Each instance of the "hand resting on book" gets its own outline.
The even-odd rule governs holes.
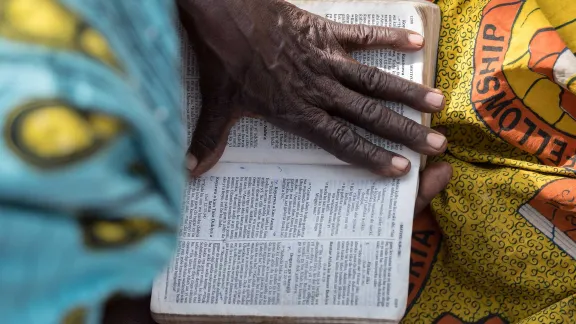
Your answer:
[[[446,147],[446,138],[437,132],[410,120],[385,107],[381,99],[400,102],[423,112],[437,112],[444,108],[444,97],[439,91],[414,83],[357,62],[346,52],[359,49],[390,48],[405,51],[419,50],[423,43],[423,37],[407,30],[361,25],[342,25],[312,14],[281,0],[225,0],[213,1],[179,0],[180,18],[195,48],[200,68],[203,108],[189,153],[197,158],[198,164],[191,172],[193,176],[201,175],[217,163],[225,148],[230,128],[243,116],[262,118],[279,127],[310,140],[343,161],[366,168],[383,176],[397,177],[406,174],[411,166],[407,159],[372,144],[353,131],[346,122],[352,123],[382,137],[405,145],[421,154],[434,155],[442,153]]]

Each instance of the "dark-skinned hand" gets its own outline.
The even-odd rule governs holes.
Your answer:
[[[403,103],[423,112],[437,112],[444,108],[444,97],[439,91],[414,83],[357,62],[347,53],[351,50],[389,48],[405,51],[419,50],[424,43],[421,36],[407,30],[361,25],[344,25],[333,22],[300,9],[282,0],[178,0],[181,20],[195,49],[200,67],[200,83],[203,101],[201,115],[189,151],[189,168],[193,176],[201,175],[217,163],[225,148],[230,129],[242,116],[261,118],[285,130],[304,137],[344,161],[370,170],[382,176],[397,177],[406,174],[410,168],[410,162],[403,157],[372,144],[335,117],[343,119],[382,137],[402,144],[422,154],[433,155],[442,153],[446,147],[445,136],[404,117],[387,108],[381,99]]]

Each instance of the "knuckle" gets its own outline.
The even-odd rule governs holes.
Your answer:
[[[410,145],[418,144],[425,136],[423,136],[425,133],[424,129],[418,124],[410,120],[403,118],[403,123],[401,131],[404,136],[404,140],[405,144]]]
[[[202,155],[215,150],[217,146],[217,140],[209,136],[207,136],[203,134],[197,134],[194,136],[193,145],[191,146],[192,152],[193,154],[198,155]]]
[[[362,66],[360,69],[363,76],[365,90],[371,94],[376,92],[380,88],[384,87],[384,88],[388,86],[388,78],[386,73],[382,73],[378,68]]]
[[[346,126],[342,124],[338,124],[333,127],[332,132],[332,136],[335,142],[344,143],[349,141],[350,135],[351,130]]]
[[[389,42],[393,42],[391,41],[395,38],[394,34],[396,34],[389,28],[385,28],[381,30],[381,31],[383,38],[387,40]]]
[[[365,159],[367,161],[371,161],[372,164],[383,165],[388,165],[388,159],[386,159],[386,155],[382,153],[382,149],[378,146],[374,145],[372,145],[366,150]]]
[[[411,83],[399,77],[393,76],[395,75],[386,74],[386,79],[387,79],[383,92],[387,94],[387,99],[393,100],[404,99],[403,102],[409,102],[414,99],[414,89]]]
[[[382,114],[382,110],[379,105],[375,100],[362,99],[358,105],[359,109],[358,110],[358,115],[359,113],[358,119],[361,121],[380,120]]]
[[[393,125],[395,124],[394,115],[389,109],[382,109],[382,111],[380,117],[378,121],[379,125],[389,127],[387,126]]]
[[[360,25],[358,28],[358,36],[360,39],[360,43],[363,44],[370,44],[374,42],[375,38],[374,28],[371,27],[366,25]]]
[[[355,150],[358,145],[357,141],[355,138],[353,130],[343,124],[339,124],[334,126],[332,130],[332,137],[333,141],[332,146],[334,149],[334,154],[338,157],[342,157]]]
[[[406,80],[399,80],[396,88],[395,95],[393,99],[397,100],[399,99],[405,103],[411,105],[411,106],[417,104],[421,99],[422,101],[423,96],[420,91],[420,86],[416,84]]]
[[[388,42],[393,48],[397,47],[403,43],[405,42],[406,37],[405,37],[403,32],[397,29],[395,29],[387,28],[385,32]]]
[[[398,86],[400,93],[409,94],[411,94],[415,88],[413,84],[409,82],[402,80],[398,80]]]

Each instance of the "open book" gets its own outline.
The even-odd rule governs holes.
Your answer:
[[[413,167],[408,175],[400,179],[386,179],[340,161],[306,140],[284,132],[262,121],[245,118],[232,129],[224,156],[214,169],[202,177],[191,181],[186,190],[177,252],[171,265],[155,280],[150,308],[156,320],[161,323],[364,323],[400,320],[405,310],[408,292],[410,240],[414,207],[418,184],[419,155],[401,145],[389,142],[360,129],[356,130],[370,140],[410,159]],[[440,14],[436,5],[423,1],[336,0],[332,1],[290,1],[311,12],[342,23],[356,23],[406,28],[425,35],[424,51],[408,54],[387,50],[378,50],[353,53],[356,60],[432,87],[434,78]],[[184,116],[189,123],[189,141],[199,114],[201,102],[197,67],[192,49],[184,42],[184,84],[187,91]],[[429,117],[398,103],[387,103],[388,107],[416,121],[429,124]]]

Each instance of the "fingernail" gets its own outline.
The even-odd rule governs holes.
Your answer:
[[[424,39],[421,35],[415,34],[410,34],[408,37],[409,42],[413,45],[418,46],[422,46],[424,41]]]
[[[444,105],[444,98],[443,94],[434,92],[430,92],[426,94],[424,98],[425,102],[432,106],[436,108],[442,108]]]
[[[439,134],[433,133],[429,133],[427,136],[426,140],[428,145],[437,150],[438,150],[442,149],[445,144],[446,140],[447,139],[443,136]]]
[[[400,157],[393,157],[392,160],[392,165],[397,169],[401,171],[405,171],[409,165],[409,161],[407,159]]]
[[[191,154],[187,154],[186,157],[186,167],[189,171],[193,171],[196,167],[198,163],[198,162],[197,158],[193,155]]]

